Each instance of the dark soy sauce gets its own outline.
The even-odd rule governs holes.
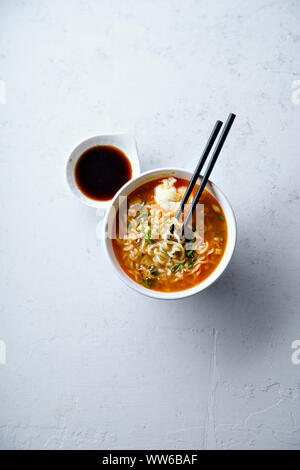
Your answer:
[[[75,167],[75,177],[76,183],[81,192],[91,199],[104,201],[112,199],[121,186],[131,179],[132,175],[132,170],[130,162],[124,153],[116,147],[108,145],[99,145],[86,150],[79,158]]]

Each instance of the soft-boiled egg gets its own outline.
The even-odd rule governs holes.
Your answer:
[[[155,187],[155,193],[154,198],[157,204],[159,204],[163,209],[176,211],[179,205],[179,203],[183,196],[185,189],[186,188],[182,187],[177,189],[174,185],[177,180],[174,178],[167,178],[162,180],[162,183]]]

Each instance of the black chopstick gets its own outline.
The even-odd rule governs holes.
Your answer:
[[[198,203],[212,171],[218,157],[224,144],[229,132],[234,120],[236,116],[235,114],[231,113],[228,117],[214,150],[200,185],[192,204],[192,206],[187,216],[184,221],[184,224],[181,231],[180,237],[182,237],[195,209],[195,208]]]
[[[199,176],[202,169],[205,163],[213,145],[220,130],[222,126],[223,122],[218,120],[216,122],[214,127],[209,138],[201,156],[197,166],[192,177],[185,193],[181,202],[178,210],[175,217],[178,221],[180,217],[185,205],[187,202]],[[171,235],[174,231],[174,224],[172,224],[170,228]]]

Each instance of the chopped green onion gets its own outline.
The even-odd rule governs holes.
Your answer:
[[[145,205],[146,203],[144,200],[140,206],[139,205],[138,211],[140,212]]]
[[[149,288],[153,287],[157,285],[157,282],[150,279],[144,279],[142,276],[141,281],[142,285],[147,288]]]
[[[151,239],[151,232],[149,231],[145,237],[144,236],[145,241],[149,244],[155,243],[155,240]]]
[[[159,275],[159,270],[158,272],[156,268],[153,264],[150,268],[150,270],[151,274],[155,276]]]
[[[181,271],[183,268],[183,264],[181,263],[178,264],[173,266],[171,270],[173,272],[171,273],[176,273],[177,271]]]
[[[221,221],[225,221],[224,217],[221,215],[220,214],[219,218]]]
[[[189,264],[188,267],[190,270],[193,266],[195,262],[195,255],[194,250],[189,250],[193,252],[189,255],[188,256],[188,260]]]
[[[193,266],[196,260],[195,258],[196,252],[195,250],[188,250],[187,252],[186,250],[186,255],[188,259],[188,263],[189,263],[188,267],[190,270]]]
[[[141,281],[141,283],[145,286],[143,287],[149,288],[149,286],[147,280],[145,280],[142,276]]]
[[[148,217],[148,212],[145,212],[141,213],[137,216],[134,218],[137,220],[143,217]]]

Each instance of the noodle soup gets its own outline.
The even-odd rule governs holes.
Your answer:
[[[191,288],[205,280],[215,270],[222,258],[227,244],[227,225],[224,213],[219,203],[210,192],[204,190],[199,203],[202,209],[203,223],[202,231],[195,230],[195,219],[192,224],[193,234],[181,239],[179,235],[183,220],[178,222],[174,217],[189,181],[179,178],[161,178],[149,182],[139,187],[128,196],[126,212],[119,217],[119,211],[116,218],[116,238],[112,240],[113,249],[116,257],[121,267],[131,279],[149,289],[162,292],[177,292]],[[198,188],[196,185],[188,203],[191,203]],[[169,229],[174,222],[175,226],[174,234],[170,236]],[[124,238],[124,226],[126,234]]]

